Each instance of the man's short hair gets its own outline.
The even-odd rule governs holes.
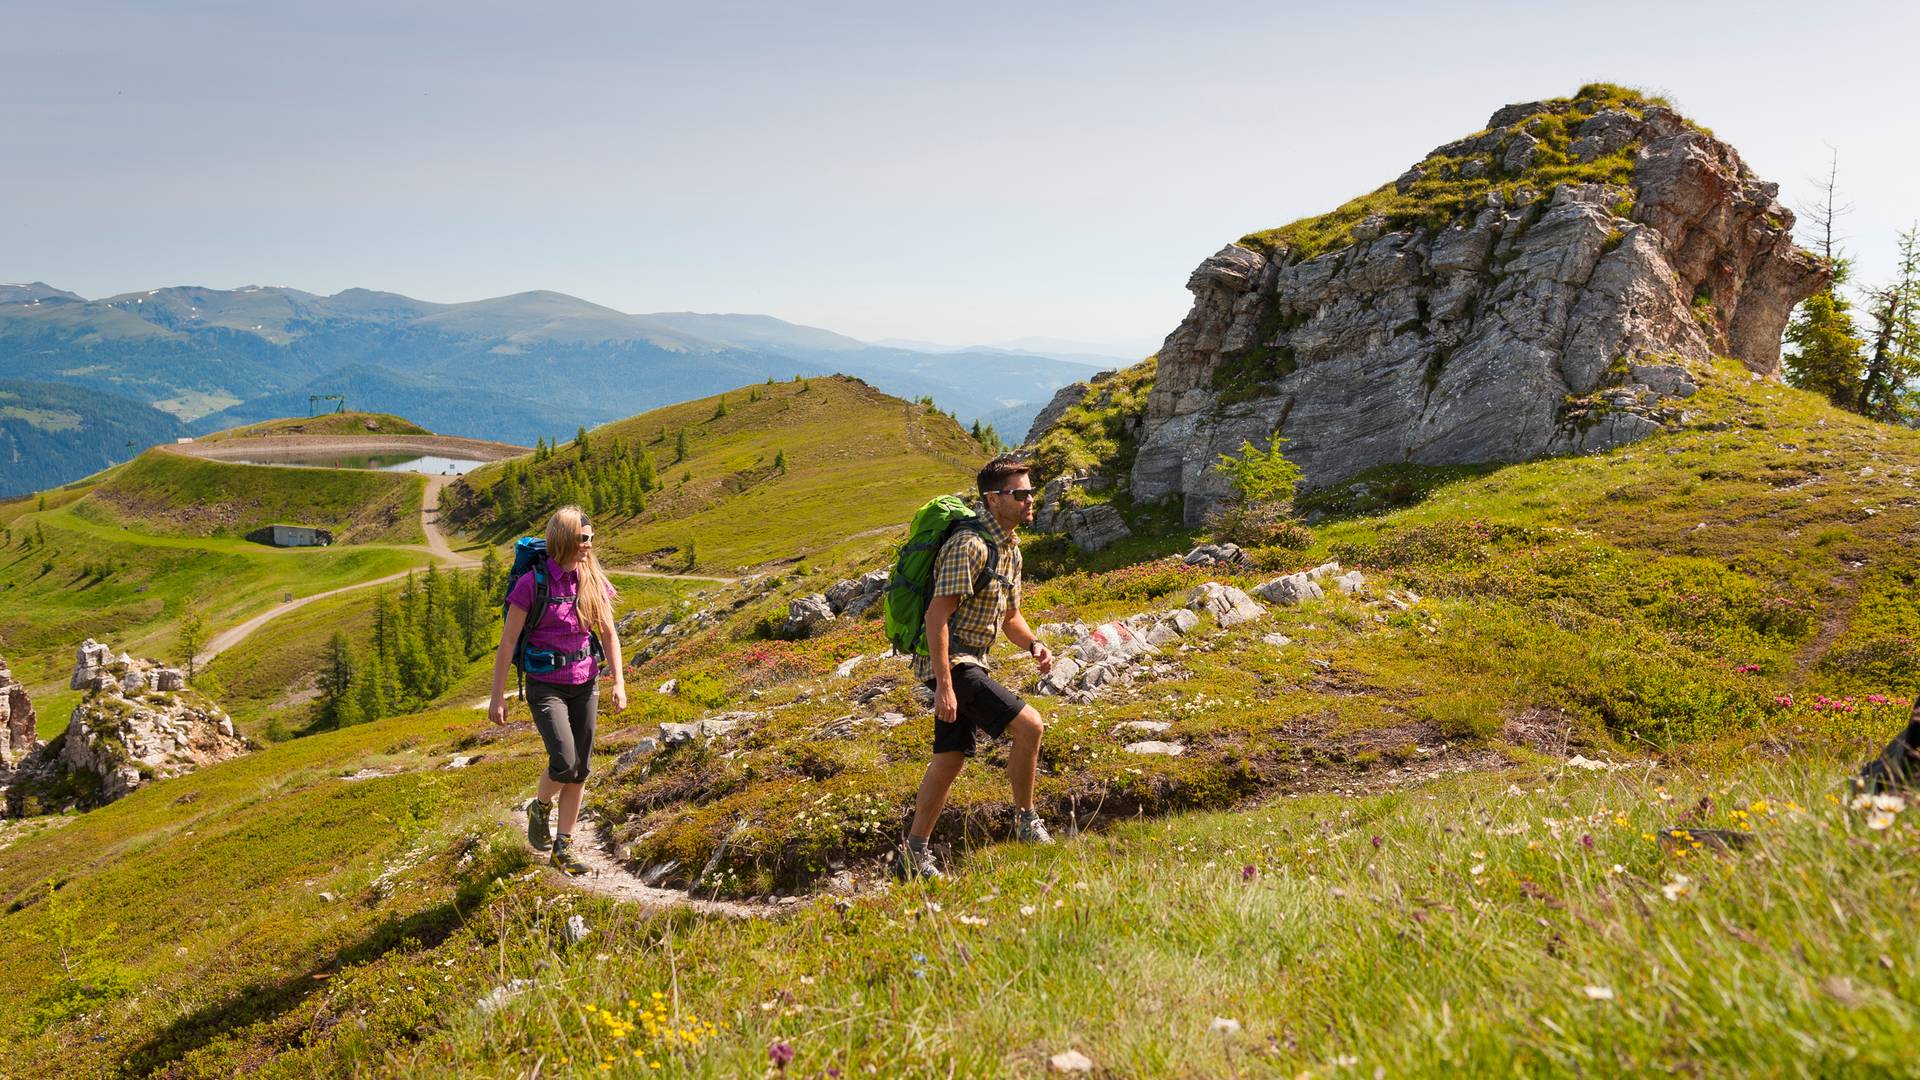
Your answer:
[[[1031,465],[1018,455],[1009,453],[994,457],[978,472],[977,483],[979,491],[983,494],[991,490],[997,490],[1006,487],[1009,480],[1016,475],[1031,474]]]

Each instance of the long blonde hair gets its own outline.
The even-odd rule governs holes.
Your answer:
[[[591,549],[582,554],[577,568],[578,584],[575,605],[581,625],[589,631],[597,632],[611,621],[610,598],[614,591]],[[590,525],[586,514],[579,506],[567,505],[554,512],[545,529],[548,556],[564,566],[581,548],[581,535]]]

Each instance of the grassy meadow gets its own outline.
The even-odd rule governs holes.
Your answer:
[[[665,880],[762,905],[769,917],[738,921],[613,903],[532,864],[509,815],[530,794],[544,754],[522,711],[497,727],[462,697],[484,694],[480,660],[435,709],[286,741],[80,815],[0,824],[0,941],[14,973],[0,988],[0,1075],[1036,1076],[1074,1050],[1101,1076],[1916,1075],[1915,812],[1855,805],[1844,779],[1905,721],[1916,679],[1920,433],[1872,424],[1727,364],[1705,377],[1683,429],[1605,454],[1483,469],[1396,471],[1313,497],[1326,516],[1298,547],[1254,549],[1255,568],[1226,573],[1182,565],[1192,533],[1149,533],[1088,559],[1036,537],[1024,608],[1034,625],[1175,608],[1201,580],[1251,584],[1333,558],[1366,574],[1366,588],[1221,629],[1209,619],[1161,653],[1164,672],[1080,706],[1036,698],[1048,724],[1038,794],[1061,842],[1045,850],[1004,843],[1010,807],[996,746],[964,772],[934,845],[955,876],[939,885],[888,886],[881,865],[926,760],[927,718],[871,614],[794,643],[767,636],[790,598],[884,563],[901,525],[833,514],[831,489],[782,521],[835,522],[753,577],[727,585],[622,578],[628,606],[678,614],[692,629],[629,638],[631,706],[603,713],[588,808],[635,870],[674,862]],[[331,632],[366,618],[357,596],[292,620],[221,672],[238,709],[266,710]],[[725,710],[753,713],[730,735],[659,752],[614,776],[612,761],[659,725]],[[106,529],[53,499],[0,521],[75,543]],[[1179,757],[1127,753],[1138,720],[1166,722]],[[648,545],[642,522],[601,524],[622,552]],[[1007,656],[1001,678],[1026,687],[1032,664]]]

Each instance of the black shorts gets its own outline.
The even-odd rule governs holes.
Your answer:
[[[952,682],[958,706],[955,720],[950,723],[934,718],[933,749],[934,754],[958,751],[971,758],[976,752],[976,728],[995,738],[1002,736],[1010,723],[1026,706],[1025,702],[995,680],[978,663],[955,664],[952,669]],[[930,679],[926,686],[933,688],[935,684]]]

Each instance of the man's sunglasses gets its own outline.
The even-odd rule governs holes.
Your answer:
[[[1021,501],[1030,501],[1034,496],[1037,489],[1030,487],[1014,489],[991,489],[986,493],[1007,495]]]

